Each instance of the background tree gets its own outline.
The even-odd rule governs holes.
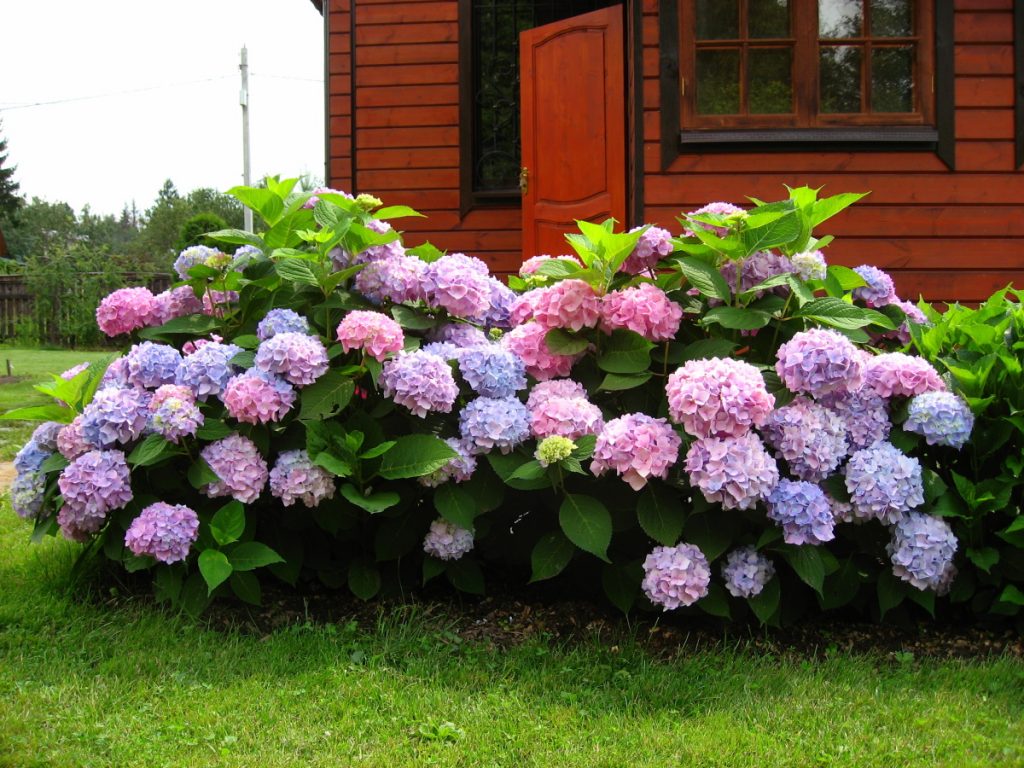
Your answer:
[[[10,229],[17,213],[23,203],[23,199],[18,193],[20,185],[13,178],[16,167],[8,167],[7,141],[0,132],[0,257],[5,257],[8,253],[8,245],[5,238],[4,231]],[[0,121],[0,129],[2,129],[2,121]]]

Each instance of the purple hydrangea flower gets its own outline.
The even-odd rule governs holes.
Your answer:
[[[82,416],[78,415],[70,424],[65,425],[58,434],[57,447],[60,454],[65,458],[70,461],[87,452],[100,447],[91,444],[86,440],[81,431],[82,421]]]
[[[428,265],[419,258],[403,255],[390,255],[386,257],[372,262],[362,269],[355,277],[355,288],[373,304],[424,301],[423,279]]]
[[[193,436],[204,422],[204,417],[196,405],[192,390],[182,385],[163,385],[157,389],[149,403],[148,429],[174,443],[178,443],[182,437]]]
[[[630,413],[606,422],[597,439],[590,468],[593,474],[600,476],[608,469],[612,469],[636,491],[642,489],[651,477],[666,478],[670,467],[676,463],[682,441],[665,419],[652,417],[642,413]]]
[[[862,265],[853,269],[859,276],[865,280],[866,285],[853,290],[852,295],[854,299],[858,299],[865,302],[868,307],[881,307],[892,303],[897,300],[893,279],[885,272],[873,266],[867,265]]]
[[[422,283],[427,303],[433,307],[443,308],[452,316],[466,318],[474,318],[482,315],[487,311],[491,293],[491,288],[488,279],[489,275],[486,265],[478,260],[460,253],[446,255],[428,265],[424,273]]]
[[[747,362],[726,358],[709,358],[689,361],[669,376],[666,386],[670,416],[674,422],[681,424],[688,433],[698,437],[736,437],[746,433],[752,427],[764,424],[775,404],[775,397],[768,393],[764,380],[759,371]]]
[[[370,246],[355,257],[355,263],[371,263],[376,261],[405,255],[406,252],[400,237],[383,244]],[[392,227],[388,222],[372,219],[366,222],[367,228],[378,234],[385,234],[393,231]]]
[[[169,345],[146,341],[138,345],[134,345],[126,356],[127,380],[131,386],[143,388],[155,388],[165,384],[174,383],[176,370],[182,359],[181,353]]]
[[[485,333],[475,326],[465,323],[450,322],[442,325],[428,333],[427,338],[434,342],[447,342],[461,348],[467,348],[490,343]]]
[[[46,485],[46,476],[38,471],[20,471],[16,475],[10,489],[10,500],[13,511],[20,517],[24,519],[33,519],[38,515],[42,508]]]
[[[824,280],[827,275],[827,264],[821,251],[817,250],[793,255],[790,260],[796,273],[800,279],[805,281],[814,280]]]
[[[696,545],[681,543],[673,547],[660,546],[651,551],[643,563],[644,577],[642,584],[643,590],[652,603],[662,606],[663,610],[671,610],[690,605],[707,595],[710,582],[711,570],[706,557]]]
[[[834,331],[821,329],[812,329],[798,333],[788,342],[780,346],[777,353],[776,371],[788,389],[794,392],[803,392],[817,397],[836,391],[853,391],[859,388],[863,377],[862,355],[849,339]]]
[[[473,549],[474,543],[473,533],[440,518],[432,523],[423,543],[423,549],[429,555],[442,560],[457,560]]]
[[[841,392],[826,396],[821,402],[843,420],[851,448],[856,449],[866,448],[881,440],[887,440],[891,427],[887,401],[869,388],[863,387],[855,392]]]
[[[206,446],[200,454],[219,479],[205,486],[202,491],[207,497],[214,498],[228,495],[243,503],[252,503],[259,497],[268,478],[268,469],[267,464],[252,441],[240,435],[234,434]]]
[[[932,590],[941,595],[948,593],[957,572],[952,560],[959,544],[948,523],[944,519],[910,511],[893,525],[892,538],[887,547],[893,566],[893,574],[920,590]]]
[[[967,404],[961,397],[949,392],[927,392],[916,396],[910,400],[908,407],[908,417],[903,426],[908,431],[923,435],[929,445],[943,445],[960,449],[970,436],[974,422],[974,416]]]
[[[291,410],[296,398],[296,393],[293,387],[284,379],[254,367],[230,379],[225,386],[221,398],[228,413],[238,421],[254,424],[263,424],[280,421]]]
[[[37,446],[45,451],[53,452],[57,450],[57,438],[60,431],[65,425],[61,423],[52,421],[42,423],[36,427],[31,436],[31,441],[35,442]]]
[[[632,252],[619,269],[623,272],[634,275],[650,271],[664,257],[672,253],[674,248],[671,242],[672,234],[667,230],[653,226],[649,226],[640,237]],[[637,232],[641,227],[634,227],[629,233]]]
[[[534,437],[541,439],[551,436],[559,436],[575,440],[587,434],[598,434],[604,429],[604,422],[601,410],[583,397],[569,397],[547,396],[532,408],[528,406],[531,432]]]
[[[459,369],[463,378],[476,393],[484,397],[493,398],[509,397],[527,386],[524,363],[518,356],[503,347],[495,345],[480,345],[464,351],[458,358]]]
[[[305,317],[290,309],[284,308],[276,308],[270,310],[257,326],[257,336],[260,341],[264,341],[280,333],[296,333],[306,335],[310,334],[311,330],[308,322]]]
[[[136,440],[142,435],[147,423],[150,394],[143,390],[133,389],[107,389],[98,391],[90,404],[85,407],[82,416],[81,429],[83,437],[89,444],[102,448],[108,448],[118,444],[126,445]]]
[[[782,478],[767,498],[768,517],[783,527],[783,539],[788,544],[799,545],[807,544],[816,545],[824,543],[833,539],[835,522],[831,507],[823,491],[817,485],[804,481],[793,481]]]
[[[337,338],[346,353],[356,348],[379,361],[383,361],[388,355],[401,351],[404,345],[404,334],[400,325],[390,317],[380,312],[355,310],[348,313],[336,328]]]
[[[933,366],[923,358],[915,357],[898,352],[877,355],[870,358],[866,366],[864,376],[864,387],[872,389],[879,395],[886,398],[897,396],[910,397],[928,392],[942,391],[946,390],[946,386]]]
[[[725,217],[729,217],[744,214],[745,210],[731,203],[723,202],[713,202],[686,214],[690,216],[705,214],[711,214]],[[711,232],[723,238],[727,232],[727,228],[706,224],[699,222],[689,222],[690,226],[697,226]],[[683,232],[684,236],[692,236],[692,231],[688,229]]]
[[[305,450],[289,450],[280,454],[269,476],[271,494],[281,500],[284,506],[290,506],[300,500],[306,507],[315,508],[322,500],[333,498],[335,491],[335,487],[332,475],[324,469],[314,464]]]
[[[401,352],[394,358],[384,363],[380,379],[383,395],[406,407],[416,416],[425,417],[429,411],[449,413],[458,395],[458,388],[450,366],[442,357],[420,350],[410,352]]]
[[[459,454],[433,473],[419,477],[418,481],[424,486],[434,488],[450,480],[461,483],[469,479],[476,469],[477,461],[471,450],[472,444],[463,439],[453,438],[446,438],[445,442]]]
[[[127,382],[127,359],[123,356],[115,359],[108,365],[101,379],[100,389],[119,388],[126,388],[130,386]]]
[[[775,450],[776,456],[785,459],[792,474],[803,480],[819,483],[835,471],[848,451],[846,430],[841,418],[821,405],[799,396],[790,404],[774,411],[769,417],[762,431],[766,442]]]
[[[303,387],[314,382],[328,370],[327,352],[319,338],[292,332],[284,332],[262,342],[258,347],[255,358],[255,366],[268,373],[280,375],[293,385]]]
[[[133,497],[128,466],[123,452],[115,450],[102,451],[90,451],[72,461],[61,473],[58,479],[58,485],[65,503],[58,517],[58,521],[65,533],[89,534],[97,532],[102,526],[109,512],[123,507],[129,503]],[[72,535],[68,536],[74,540],[79,540]]]
[[[155,323],[163,324],[173,319],[190,315],[201,313],[203,308],[202,302],[196,295],[192,287],[187,285],[164,291],[154,297],[155,314],[156,316]]]
[[[740,280],[740,291],[747,291],[771,277],[782,274],[792,273],[797,270],[788,258],[770,251],[761,251],[753,254],[742,261]],[[736,289],[736,275],[737,261],[727,261],[720,267],[720,272],[732,291]],[[789,290],[788,286],[777,286],[773,292],[785,295]],[[758,291],[757,296],[761,296],[764,292]]]
[[[459,417],[461,435],[473,454],[485,453],[495,448],[506,454],[529,437],[529,415],[525,407],[518,399],[512,396],[500,398],[479,397],[469,402],[462,410]]]
[[[82,372],[88,370],[91,364],[88,362],[82,362],[66,370],[60,374],[61,378],[67,381],[71,381]]]
[[[432,342],[425,344],[420,347],[421,351],[436,355],[448,361],[457,361],[461,354],[471,348],[466,348],[460,347],[450,342]]]
[[[255,260],[260,259],[264,254],[262,250],[255,246],[246,244],[238,247],[232,255],[231,268],[233,270],[240,271],[244,270],[247,266]]]
[[[512,309],[518,299],[517,295],[501,281],[493,277],[488,277],[488,284],[490,292],[488,305],[485,312],[473,319],[490,328],[508,329],[512,326],[511,317]]]
[[[189,279],[188,270],[197,265],[205,265],[209,258],[217,256],[221,254],[219,250],[205,246],[197,245],[185,249],[181,251],[175,260],[173,267],[179,278],[184,281]]]
[[[749,509],[768,496],[779,481],[779,472],[775,461],[768,453],[760,439],[753,433],[749,432],[739,437],[713,438],[701,438],[695,441],[688,450],[684,467],[692,486],[699,488],[707,501],[721,503],[723,509]]]
[[[746,546],[730,551],[721,569],[726,588],[733,597],[744,598],[753,598],[760,594],[775,574],[775,569],[771,560],[751,546]]]
[[[129,526],[125,536],[125,544],[130,551],[137,556],[149,556],[160,562],[168,564],[186,560],[192,545],[198,538],[199,520],[196,512],[186,505],[157,502],[144,508]]]
[[[922,472],[921,466],[916,458],[908,457],[888,442],[878,442],[868,448],[862,449],[852,455],[847,465],[845,483],[857,516],[864,518],[873,517],[887,524],[892,524],[900,519],[904,513],[924,504]]]
[[[225,344],[213,341],[205,343],[183,359],[175,373],[175,383],[187,386],[194,392],[197,399],[205,402],[209,396],[219,396],[228,380],[234,376],[237,369],[229,362],[238,354],[243,351],[241,347],[231,344]]]

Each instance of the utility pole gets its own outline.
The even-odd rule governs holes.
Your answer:
[[[243,183],[246,187],[251,186],[249,123],[249,99],[247,50],[244,44],[241,53],[241,61],[240,65],[241,79],[240,104],[242,108],[243,143]],[[253,217],[251,208],[244,207],[244,229],[248,232],[253,232]]]

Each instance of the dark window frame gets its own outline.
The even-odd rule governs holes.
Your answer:
[[[686,0],[659,0],[660,24],[660,41],[661,147],[662,169],[666,169],[680,154],[722,152],[871,151],[919,151],[936,153],[950,169],[955,168],[953,36],[953,3],[936,3],[934,10],[934,103],[933,124],[905,125],[855,125],[856,121],[834,127],[794,128],[790,127],[746,129],[685,130],[682,125],[682,107],[680,3]]]

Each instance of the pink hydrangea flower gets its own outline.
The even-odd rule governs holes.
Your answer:
[[[690,434],[699,437],[738,437],[748,432],[750,428],[763,425],[774,407],[775,399],[768,391],[759,371],[747,362],[726,358],[709,358],[689,361],[669,376],[666,386],[670,417]]]
[[[388,355],[402,350],[404,345],[404,334],[400,325],[391,318],[379,312],[355,310],[348,313],[337,327],[337,338],[346,353],[354,349],[361,349],[368,355],[379,361],[383,361]]]
[[[598,434],[605,426],[600,408],[583,398],[546,397],[538,405],[530,410],[530,429],[533,436],[538,439],[556,435],[575,440],[587,434]]]
[[[878,355],[869,359],[864,376],[864,386],[872,390],[882,397],[889,398],[896,396],[910,397],[928,392],[946,391],[947,387],[933,366],[924,359],[897,352]]]
[[[269,475],[267,464],[252,441],[240,435],[234,434],[206,446],[200,454],[219,479],[203,487],[201,491],[210,498],[229,496],[245,504],[254,502],[260,495]]]
[[[550,351],[545,340],[548,329],[535,322],[530,322],[515,328],[502,337],[502,343],[507,345],[510,350],[521,358],[525,364],[527,373],[539,381],[568,376],[574,363],[583,355],[559,355]]]
[[[58,452],[67,460],[71,461],[86,453],[99,447],[91,444],[85,438],[82,432],[82,415],[78,415],[72,422],[66,425],[58,432],[57,441]]]
[[[221,397],[227,411],[232,417],[239,421],[253,424],[263,424],[280,421],[291,409],[297,397],[294,388],[284,379],[254,368],[228,380]]]
[[[679,329],[683,312],[681,306],[667,297],[664,291],[651,283],[644,283],[638,286],[611,292],[602,298],[600,328],[607,334],[616,329],[628,329],[651,341],[667,341],[674,338]]]
[[[678,460],[680,446],[682,441],[665,419],[657,419],[641,413],[631,413],[608,421],[597,438],[590,470],[599,477],[608,469],[612,469],[636,491],[642,489],[651,477],[666,478],[670,467]]]
[[[155,313],[154,322],[158,324],[163,324],[173,319],[203,312],[203,305],[190,285],[170,289],[154,296]]]
[[[726,217],[744,213],[744,209],[730,203],[724,202],[713,202],[688,213],[689,216],[705,214],[712,214]],[[724,227],[719,227],[701,223],[693,223],[693,224],[713,233],[720,237],[724,237],[728,230]],[[688,229],[683,232],[684,236],[692,236],[692,231]]]
[[[632,252],[620,268],[622,272],[635,275],[652,270],[659,260],[673,252],[673,246],[671,242],[672,235],[670,231],[650,225],[641,236]],[[637,227],[629,231],[634,233],[643,227]]]
[[[539,289],[533,308],[533,319],[546,329],[560,328],[569,330],[578,331],[585,327],[595,327],[601,318],[601,299],[590,285],[583,280],[569,279],[561,281],[550,287]]]
[[[159,324],[159,310],[152,292],[142,287],[118,289],[102,299],[96,311],[96,318],[100,330],[109,337],[115,336],[152,325]]]
[[[126,532],[124,545],[137,556],[150,556],[160,562],[168,564],[186,560],[192,545],[198,538],[199,519],[195,511],[186,505],[158,502],[145,507],[133,521]]]
[[[290,506],[299,500],[307,507],[316,508],[322,500],[333,498],[335,491],[334,481],[331,474],[319,466],[314,464],[305,450],[292,450],[281,453],[269,475],[270,489],[272,495],[280,499],[284,506]]]
[[[583,385],[571,379],[553,379],[540,382],[531,389],[527,402],[527,408],[531,411],[540,406],[543,401],[553,397],[587,399],[587,392]]]
[[[662,606],[663,610],[673,610],[681,606],[689,606],[708,594],[711,571],[706,557],[696,545],[681,543],[673,547],[660,546],[651,551],[643,563],[644,577],[642,584],[643,591],[654,604]]]
[[[749,432],[739,437],[703,438],[696,440],[689,448],[684,466],[692,485],[700,489],[707,501],[721,503],[723,509],[750,509],[771,493],[779,480],[779,472],[775,461],[768,453],[760,439],[753,433]]]
[[[579,265],[579,261],[574,257],[570,255],[551,256],[546,254],[534,256],[524,261],[519,271],[519,275],[525,278],[535,274],[539,266],[544,263],[553,260],[566,261],[574,264]]]
[[[524,324],[533,319],[536,303],[541,297],[541,289],[534,289],[517,296],[510,309],[509,323],[513,328]]]

